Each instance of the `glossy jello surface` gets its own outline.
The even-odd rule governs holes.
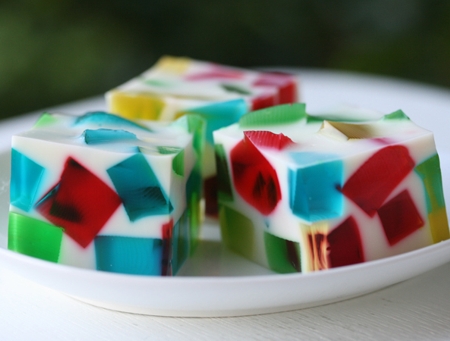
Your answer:
[[[212,214],[217,213],[216,196],[217,181],[215,167],[213,141],[213,131],[237,122],[241,116],[250,111],[281,104],[297,102],[298,98],[298,82],[297,78],[287,74],[260,72],[216,64],[211,62],[201,61],[185,58],[165,56],[161,58],[154,66],[141,75],[110,91],[106,95],[106,100],[109,111],[127,118],[170,121],[188,113],[194,113],[203,117],[206,121],[206,142],[205,159],[202,170],[205,181],[206,211]]]
[[[12,142],[10,206],[8,236],[8,248],[19,253],[58,263],[105,271],[144,275],[174,275],[194,249],[197,242],[200,225],[201,168],[204,139],[204,120],[197,116],[187,115],[172,123],[136,122],[104,112],[92,112],[78,117],[59,114],[44,113],[31,130],[14,136]]]
[[[304,104],[283,105],[252,112],[242,117],[238,123],[214,132],[215,145],[219,182],[219,214],[223,239],[228,247],[246,257],[277,272],[306,272],[354,264],[398,254],[433,244],[449,238],[449,231],[442,188],[441,171],[432,133],[417,126],[401,111],[369,119],[362,114],[351,117],[311,116],[306,113]]]

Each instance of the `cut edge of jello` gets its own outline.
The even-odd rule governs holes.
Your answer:
[[[279,273],[308,272],[361,263],[407,252],[449,239],[449,229],[442,187],[441,171],[432,133],[415,125],[401,109],[378,118],[355,117],[351,120],[333,117],[308,115],[304,104],[299,103],[255,111],[243,116],[237,124],[217,130],[214,134],[219,186],[219,216],[223,240],[228,248],[244,257]]]
[[[8,249],[23,254],[51,262],[108,272],[139,275],[166,276],[175,275],[197,246],[200,232],[201,169],[205,131],[203,119],[195,115],[186,115],[172,123],[144,122],[140,123],[104,112],[93,112],[80,116],[44,113],[31,130],[12,137],[10,208],[8,228]]]

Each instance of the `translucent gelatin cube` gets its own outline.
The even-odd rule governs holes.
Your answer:
[[[180,57],[164,56],[158,60],[155,66],[156,69],[165,72],[175,74],[173,75],[183,74],[186,72],[192,62],[189,58]]]
[[[205,202],[205,214],[212,217],[216,217],[218,214],[218,197],[221,193],[218,193],[218,188],[219,184],[218,175],[209,177],[204,179],[204,186],[203,195]]]
[[[90,112],[77,118],[74,124],[77,125],[92,125],[100,127],[109,126],[107,127],[115,126],[122,129],[125,127],[135,128],[139,128],[148,131],[150,129],[146,127],[122,117],[112,114],[105,112],[99,111],[94,112]]]
[[[448,221],[443,192],[442,180],[439,157],[435,154],[420,164],[416,166],[415,170],[421,178],[423,183],[426,195],[427,209],[429,222],[433,240],[434,244],[435,243],[448,239],[450,236],[448,225]]]
[[[198,236],[200,232],[200,229],[202,217],[200,209],[202,179],[200,172],[194,169],[191,173],[186,184],[186,193],[188,213],[189,224],[190,228],[191,240],[191,245],[192,251],[196,248],[197,244]]]
[[[295,144],[291,139],[283,134],[276,134],[269,131],[245,131],[244,134],[245,138],[256,146],[259,147],[264,147],[273,148],[278,150],[282,150],[291,145]]]
[[[68,158],[66,162],[59,182],[38,201],[37,210],[47,219],[55,225],[63,227],[67,235],[68,235],[83,247],[88,246],[119,206],[121,203],[119,196],[106,184],[98,177],[72,158]]]
[[[113,166],[107,170],[116,190],[122,201],[128,216],[132,222],[144,217],[154,215],[170,214],[173,208],[169,199],[160,184],[153,170],[145,158],[142,154],[136,154]]]
[[[328,257],[328,244],[326,238],[326,234],[321,232],[313,231],[307,235],[307,241],[309,248],[310,267],[309,271],[316,270],[322,270],[330,268]]]
[[[159,153],[164,155],[171,154],[177,154],[174,158],[172,164],[172,168],[175,174],[176,174],[180,176],[184,176],[184,151],[182,148],[174,147],[158,146],[157,149]]]
[[[384,116],[383,119],[386,120],[410,120],[410,119],[402,110],[398,110],[396,111],[391,113]]]
[[[273,86],[278,88],[278,99],[277,104],[282,104],[293,103],[298,101],[298,91],[295,80],[292,79],[292,76],[288,76],[280,74],[262,74],[259,78],[254,81],[253,86]]]
[[[184,150],[180,150],[174,158],[172,164],[172,168],[175,174],[176,174],[182,177],[185,174],[184,169],[185,164],[184,161]]]
[[[242,214],[226,206],[222,205],[219,212],[221,231],[222,237],[226,245],[232,250],[247,258],[251,258],[252,260],[255,246],[255,228],[251,220]]]
[[[217,168],[217,180],[218,196],[221,201],[232,201],[233,197],[231,181],[228,164],[226,157],[226,153],[222,144],[215,144],[215,152]]]
[[[325,120],[320,130],[320,133],[325,136],[343,141],[355,139],[361,139],[378,138],[383,137],[384,131],[379,131],[378,127],[374,124],[369,123],[367,124],[363,124],[359,123],[357,124],[345,122],[338,122]]]
[[[289,204],[293,213],[299,217],[308,221],[313,222],[321,220],[334,218],[342,215],[344,202],[342,194],[337,190],[342,186],[343,178],[343,162],[340,160],[335,160],[335,156],[318,153],[305,153],[290,153],[291,157],[300,167],[296,169],[289,169],[288,179],[289,181]]]
[[[143,238],[119,236],[106,236],[102,235],[95,238],[95,249],[97,270],[120,273],[139,275],[154,275],[158,276],[162,274],[162,263],[163,243],[161,239]]]
[[[331,231],[327,236],[328,246],[328,256],[331,268],[361,263],[365,261],[364,252],[358,227],[356,221],[353,217],[350,217],[345,220],[336,228]]]
[[[253,111],[262,109],[274,106],[277,104],[277,99],[275,94],[265,94],[256,97],[252,99],[252,109]]]
[[[301,272],[300,249],[299,243],[290,241],[273,235],[267,232],[264,232],[264,241],[267,258],[270,269],[276,272],[281,273],[286,273]]]
[[[317,116],[313,116],[313,115],[306,114],[306,123],[309,124],[315,124],[323,122],[325,119],[321,117]]]
[[[390,245],[393,245],[399,242],[423,226],[424,226],[424,222],[408,191],[404,190],[396,196],[383,205],[378,211],[379,216],[387,239]]]
[[[172,244],[173,236],[174,232],[173,219],[170,219],[170,221],[162,225],[161,229],[162,241],[161,264],[161,270],[160,275],[171,276],[173,275],[172,263],[172,259],[173,249]]]
[[[136,135],[125,130],[119,129],[120,130],[106,129],[98,129],[94,130],[90,129],[86,129],[83,133],[84,138],[86,144],[96,144],[107,143],[116,141],[133,140],[137,139]]]
[[[244,139],[235,146],[231,151],[230,158],[233,180],[236,191],[241,195],[243,199],[264,215],[268,215],[274,210],[281,198],[281,191],[277,175],[275,170],[265,157],[261,153],[261,152],[250,143]]]
[[[242,99],[223,102],[219,102],[184,111],[183,113],[198,114],[206,120],[206,141],[213,145],[213,131],[232,124],[238,121],[241,116],[245,114],[248,110],[246,102]]]
[[[191,253],[192,247],[192,236],[191,236],[187,213],[185,212],[180,218],[173,228],[173,234],[171,243],[172,247],[171,265],[173,274],[176,274],[184,263]]]
[[[378,151],[366,160],[350,177],[344,185],[342,193],[354,202],[371,217],[373,217],[386,199],[395,188],[410,172],[414,168],[415,164],[409,153],[408,149],[404,146],[398,145],[393,146],[388,146]]]
[[[445,207],[445,204],[442,186],[442,178],[440,168],[440,163],[438,155],[434,153],[434,155],[415,167],[415,171],[418,173],[422,180],[426,191],[427,203],[427,211],[430,212]]]
[[[58,262],[60,253],[62,239],[63,237],[63,228],[55,226],[46,222],[12,212],[9,213],[8,238],[8,249],[13,251],[33,257],[53,262]]]
[[[118,91],[113,91],[110,99],[109,110],[114,113],[119,113],[123,116],[130,119],[135,119],[158,120],[165,106],[164,101],[159,97],[148,94],[126,93]]]
[[[268,108],[261,110],[250,112],[240,118],[239,123],[239,128],[249,128],[265,126],[271,126],[279,124],[285,124],[297,122],[302,119],[307,117],[306,110],[306,105],[303,103],[296,103],[292,104],[286,104]]]
[[[98,270],[121,273],[140,275],[167,276],[175,275],[188,257],[190,245],[189,244],[190,237],[186,213],[185,212],[174,227],[172,219],[161,226],[162,239],[158,238],[128,237],[130,236],[108,236],[104,235],[95,237],[95,248],[97,268]]]
[[[447,212],[445,206],[429,213],[428,216],[433,242],[436,243],[449,239],[450,235],[448,225],[448,221]]]
[[[309,227],[310,230],[307,236],[310,252],[310,270],[321,270],[360,263],[365,261],[364,252],[359,230],[355,219],[350,216],[330,232],[328,232],[329,228],[328,223],[322,222]]]
[[[38,189],[45,170],[44,168],[26,156],[15,149],[12,149],[11,158],[11,171],[10,194],[10,198],[11,204],[27,212],[31,209],[35,202]]]
[[[189,114],[190,115],[185,115],[173,123],[176,125],[181,125],[187,128],[189,133],[193,134],[193,147],[196,152],[197,156],[197,160],[196,167],[198,167],[197,163],[201,163],[204,149],[205,123],[205,122],[199,115]]]
[[[42,114],[35,123],[33,127],[34,128],[40,128],[54,124],[54,123],[58,122],[58,119],[54,116],[56,115],[46,112]]]

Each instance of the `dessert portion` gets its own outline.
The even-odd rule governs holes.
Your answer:
[[[59,114],[44,113],[31,130],[12,137],[10,207],[8,233],[8,248],[19,253],[62,264],[111,272],[144,275],[175,275],[197,244],[200,225],[201,170],[204,135],[204,123],[202,118],[194,115],[187,115],[171,123],[151,122],[136,122],[104,112],[91,112],[81,116],[71,116]]]
[[[298,103],[291,105],[283,105],[248,113],[237,123],[214,132],[219,189],[219,214],[222,236],[227,247],[243,256],[279,273],[308,272],[359,263],[399,254],[449,239],[449,230],[442,187],[440,165],[432,133],[417,126],[401,110],[369,121],[364,116],[342,117],[314,117],[306,113],[304,104]]]
[[[168,57],[163,57],[151,68],[141,75],[110,91],[106,95],[108,111],[128,118],[170,121],[188,113],[200,114],[207,121],[206,130],[205,160],[202,171],[205,182],[206,213],[211,214],[217,213],[216,194],[216,176],[212,131],[237,122],[242,115],[250,111],[281,104],[297,102],[298,98],[297,79],[290,75],[284,74],[252,71],[184,58]]]

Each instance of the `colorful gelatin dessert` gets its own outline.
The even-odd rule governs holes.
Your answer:
[[[217,183],[215,167],[212,131],[237,122],[242,115],[250,111],[281,104],[298,102],[297,79],[291,75],[259,72],[241,69],[205,62],[193,60],[187,58],[163,57],[148,71],[113,90],[109,91],[106,95],[108,111],[128,118],[170,121],[187,113],[195,113],[204,117],[207,122],[206,135],[205,162],[202,170],[205,183],[206,213],[211,214],[217,213],[216,189]]]
[[[449,238],[449,230],[443,194],[439,161],[432,133],[417,126],[400,110],[373,120],[357,117],[342,119],[309,116],[305,111],[305,105],[299,103],[274,107],[248,113],[238,123],[214,132],[219,184],[219,215],[223,240],[230,249],[249,259],[280,273],[315,271],[359,263],[399,254],[427,246]]]
[[[202,185],[200,168],[204,138],[204,120],[198,116],[187,115],[169,124],[158,122],[136,122],[104,112],[91,112],[81,116],[44,113],[30,131],[13,136],[12,141],[10,203],[8,234],[8,248],[19,253],[62,264],[111,272],[144,275],[175,275],[195,247],[200,226],[199,207]]]

